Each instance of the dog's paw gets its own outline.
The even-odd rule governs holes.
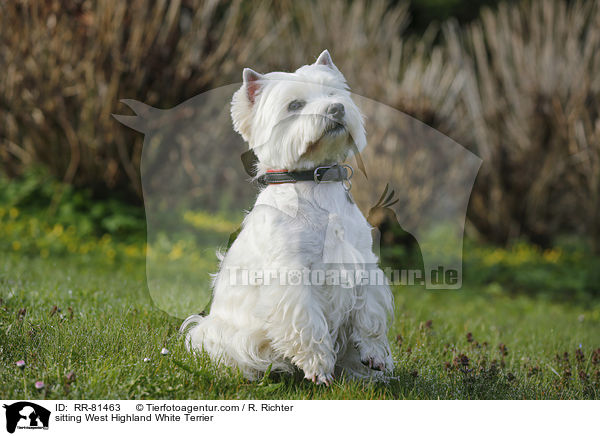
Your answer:
[[[321,374],[308,374],[304,377],[317,385],[321,385],[323,384],[328,387],[333,383],[334,378],[333,374],[327,374],[329,375]]]
[[[384,361],[376,358],[374,357],[366,357],[368,358],[361,359],[361,363],[371,369],[378,371],[385,371],[386,367]]]
[[[372,370],[385,372],[388,373],[392,371],[394,366],[390,351],[387,342],[381,341],[375,341],[377,342],[360,343],[360,345],[356,347],[359,353],[361,363]]]

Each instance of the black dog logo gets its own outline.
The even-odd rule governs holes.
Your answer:
[[[10,405],[2,405],[6,410],[6,426],[8,433],[14,433],[15,430],[20,421],[23,420],[18,428],[23,428],[34,429],[39,428],[48,429],[50,415],[50,411],[34,403],[22,401],[23,402],[17,402]]]

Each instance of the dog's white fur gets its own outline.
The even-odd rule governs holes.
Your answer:
[[[372,250],[371,228],[357,206],[348,198],[341,182],[319,183],[306,181],[280,185],[269,185],[260,192],[255,207],[245,217],[240,234],[224,256],[214,282],[212,307],[208,316],[192,315],[181,325],[189,348],[206,351],[214,360],[240,369],[247,378],[254,379],[268,370],[292,372],[299,367],[312,382],[329,384],[336,373],[344,371],[352,376],[370,377],[379,373],[373,369],[381,369],[388,374],[394,367],[387,336],[388,328],[393,312],[393,297],[387,284],[350,286],[278,283],[250,285],[234,283],[231,272],[236,270],[259,271],[354,269],[376,268],[377,259]],[[263,75],[244,69],[244,84],[233,96],[231,111],[234,126],[258,156],[257,170],[259,175],[270,169],[299,170],[342,161],[353,151],[361,151],[366,145],[362,115],[350,96],[345,80],[325,49],[314,64],[303,66],[293,73],[274,72]],[[326,112],[332,103],[341,103],[346,111],[343,118],[332,119]],[[296,100],[305,102],[304,106],[290,111],[289,104]],[[338,123],[341,128],[331,131]]]

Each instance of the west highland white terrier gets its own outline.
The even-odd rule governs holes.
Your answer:
[[[371,227],[349,194],[352,168],[342,163],[350,156],[365,148],[366,140],[362,114],[352,99],[344,77],[325,50],[314,64],[302,66],[293,73],[275,72],[262,75],[248,68],[243,71],[243,85],[233,96],[231,110],[234,129],[242,136],[256,156],[256,178],[266,186],[259,193],[255,206],[245,217],[239,235],[221,259],[219,271],[214,277],[212,306],[208,315],[192,315],[181,325],[189,349],[207,352],[214,361],[240,369],[247,378],[255,379],[268,370],[283,372],[303,371],[305,377],[315,383],[328,385],[340,374],[368,378],[391,372],[393,363],[387,335],[393,312],[393,296],[385,279],[373,281],[373,277],[382,278],[372,246]]]

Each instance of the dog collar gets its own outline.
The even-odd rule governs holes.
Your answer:
[[[269,170],[257,179],[259,183],[267,185],[275,184],[292,183],[300,181],[313,181],[318,184],[324,182],[345,182],[345,186],[348,190],[351,185],[351,181],[354,171],[350,165],[344,164],[332,164],[334,165],[321,166],[308,170],[297,171],[279,170]]]

